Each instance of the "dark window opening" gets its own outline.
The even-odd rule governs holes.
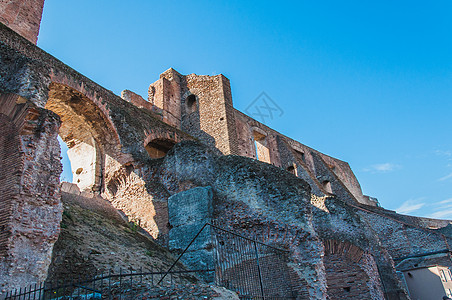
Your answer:
[[[343,288],[346,292],[350,292],[351,291],[351,287],[343,287]]]
[[[187,108],[188,113],[191,113],[196,111],[196,96],[192,94],[186,98],[186,102]]]
[[[294,165],[292,165],[288,167],[287,166],[287,171],[291,173],[296,176],[297,176],[297,172],[296,165],[292,164]]]
[[[169,150],[171,150],[174,145],[175,145],[175,142],[170,140],[164,139],[156,139],[150,142],[149,142],[147,146],[145,146],[145,148],[151,158],[160,158],[165,156]]]
[[[108,183],[107,188],[112,195],[115,196],[118,191],[118,188],[116,180],[112,179],[114,180],[112,180]]]

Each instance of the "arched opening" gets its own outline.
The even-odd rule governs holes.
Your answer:
[[[196,111],[197,109],[197,100],[195,95],[193,94],[189,94],[191,95],[187,96],[186,101],[187,111],[188,113],[192,113]]]
[[[67,145],[67,158],[69,161],[63,159],[63,173],[61,178],[64,180],[72,180],[72,183],[77,184],[80,190],[87,190],[100,193],[102,191],[103,181],[102,173],[105,161],[105,154],[115,147],[110,143],[115,140],[101,110],[88,98],[79,92],[69,87],[62,84],[52,83],[50,86],[49,96],[46,107],[60,116],[62,122],[59,133],[62,142]],[[64,157],[65,146],[61,146],[63,157]],[[68,168],[70,166],[70,174]]]
[[[363,267],[364,253],[361,249],[350,243],[334,240],[324,241],[325,253],[324,260],[325,272],[328,288],[328,296],[332,299],[372,299],[369,286],[370,278]]]
[[[145,148],[148,153],[150,157],[154,159],[164,157],[167,153],[168,151],[172,149],[176,142],[173,141],[168,139],[161,139],[157,138],[149,142],[145,147]]]

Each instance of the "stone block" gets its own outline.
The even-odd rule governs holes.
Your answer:
[[[168,198],[168,206],[169,222],[172,227],[169,233],[169,239],[170,249],[184,249],[201,229],[204,224],[211,221],[212,217],[212,203],[213,193],[211,187],[197,187],[189,190],[178,193]],[[205,240],[210,238],[209,228],[205,228],[198,238],[194,246],[198,246],[202,247],[207,243],[200,240],[204,239]]]
[[[203,227],[206,223],[211,222],[212,216],[212,203],[213,193],[211,187],[197,187],[186,191],[181,192],[172,196],[168,200],[168,204],[169,222],[172,227],[169,232],[169,246],[171,250],[176,250],[183,251],[190,243],[196,235]],[[213,265],[212,253],[209,251],[211,240],[211,229],[208,225],[197,237],[188,250],[182,257],[181,261],[191,269],[205,269],[209,265]]]

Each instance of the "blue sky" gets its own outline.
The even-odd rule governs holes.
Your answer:
[[[148,85],[158,79],[160,73],[172,66],[182,74],[192,73],[212,75],[222,73],[230,79],[235,107],[242,111],[264,91],[285,113],[265,123],[282,133],[324,153],[349,162],[361,185],[364,193],[377,198],[383,207],[414,215],[452,219],[452,125],[450,121],[452,110],[452,1],[440,1],[297,1],[280,3],[267,1],[128,1],[46,0],[38,45],[78,71],[119,95],[123,89],[130,89],[146,97]]]

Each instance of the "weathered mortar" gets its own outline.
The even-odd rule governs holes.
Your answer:
[[[380,246],[379,239],[357,213],[356,209],[333,197],[320,199],[312,207],[310,188],[308,184],[289,173],[273,166],[247,158],[234,156],[218,156],[205,147],[193,142],[183,142],[174,147],[167,155],[163,161],[160,180],[170,193],[175,193],[193,186],[212,186],[214,193],[214,221],[226,228],[254,239],[291,250],[291,266],[298,275],[298,287],[300,295],[308,293],[312,298],[322,298],[327,294],[324,264],[322,258],[324,254],[323,241],[331,239],[345,241],[361,250],[363,257],[356,266],[364,274],[359,284],[361,295],[369,295],[373,299],[379,299],[383,293],[404,299],[404,292],[395,274],[391,258],[386,250]],[[345,275],[334,280],[339,288],[346,283]],[[381,277],[385,288],[384,292]]]

